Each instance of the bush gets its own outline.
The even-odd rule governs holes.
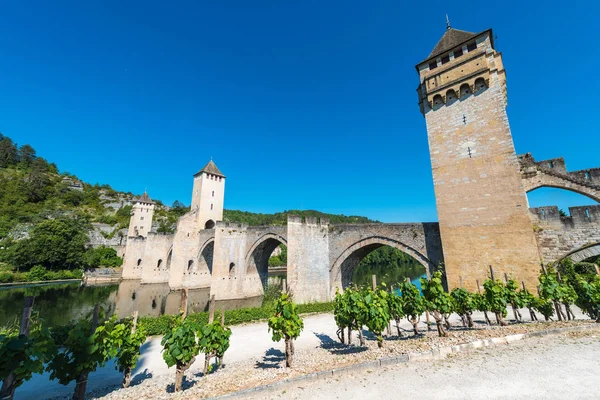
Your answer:
[[[45,268],[41,266],[35,266],[29,271],[28,276],[28,281],[32,282],[37,281],[41,281],[46,280],[46,276],[47,272],[46,268]]]
[[[0,283],[9,283],[14,281],[14,274],[10,272],[0,272]]]

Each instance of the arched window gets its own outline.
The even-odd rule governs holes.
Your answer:
[[[456,92],[452,89],[451,89],[447,91],[446,96],[446,103],[448,104],[456,100],[457,99]]]
[[[189,260],[188,263],[187,271],[190,272],[193,266],[194,262],[193,260]]]
[[[471,90],[469,85],[465,83],[466,84],[461,85],[460,90],[460,98],[462,98],[467,96],[471,94]]]
[[[433,101],[433,108],[436,109],[440,108],[443,104],[443,100],[441,95],[438,94],[434,96]]]
[[[205,229],[213,229],[215,225],[215,222],[212,220],[208,220],[205,224]]]
[[[233,276],[235,273],[235,263],[231,262],[229,266],[229,272],[230,276]]]
[[[475,80],[475,91],[478,92],[485,90],[487,87],[487,83],[486,85],[485,79],[480,77]]]
[[[157,263],[157,268],[160,269],[162,265],[163,260],[161,259],[159,259]]]
[[[142,262],[142,259],[138,259],[137,262],[137,266],[140,266]]]

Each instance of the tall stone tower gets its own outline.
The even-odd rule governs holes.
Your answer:
[[[495,50],[492,30],[474,33],[453,29],[449,27],[428,57],[416,66],[420,79],[418,90],[420,108],[426,120],[437,208],[449,289],[462,285],[469,289],[476,289],[476,279],[481,283],[489,276],[489,265],[493,266],[497,278],[505,272],[511,277],[527,282],[531,289],[536,285],[540,259],[532,226],[528,213],[528,201],[522,185],[517,158],[506,111],[507,104],[506,77],[501,54]]]
[[[146,238],[151,230],[154,210],[154,203],[145,191],[142,196],[134,200],[130,220],[128,235],[130,237],[136,237],[141,236]]]
[[[192,199],[191,210],[197,212],[197,219],[200,229],[210,229],[214,228],[216,221],[221,221],[223,217],[224,197],[225,177],[212,160],[202,168],[199,172],[194,175],[194,179]]]

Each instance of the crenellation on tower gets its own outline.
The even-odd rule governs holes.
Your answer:
[[[155,204],[154,203],[145,191],[144,194],[138,198],[134,199],[131,214],[128,233],[128,237],[142,237],[146,238],[151,231]]]

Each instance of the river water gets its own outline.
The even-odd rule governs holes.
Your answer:
[[[34,311],[49,326],[61,326],[90,314],[95,304],[99,303],[108,316],[116,313],[121,318],[132,315],[137,309],[140,316],[158,316],[166,314],[178,314],[181,302],[181,291],[170,291],[168,284],[143,284],[134,280],[124,280],[117,284],[97,286],[84,286],[78,282],[0,287],[0,327],[8,325],[18,325],[24,302],[25,296],[35,296]],[[188,291],[188,313],[207,311],[210,298],[210,288],[192,289]],[[217,301],[216,308],[223,310],[253,307],[261,307],[262,297],[244,299]],[[419,278],[426,276],[419,271],[410,276],[412,282],[420,288]],[[279,283],[277,276],[271,276],[268,284]]]

